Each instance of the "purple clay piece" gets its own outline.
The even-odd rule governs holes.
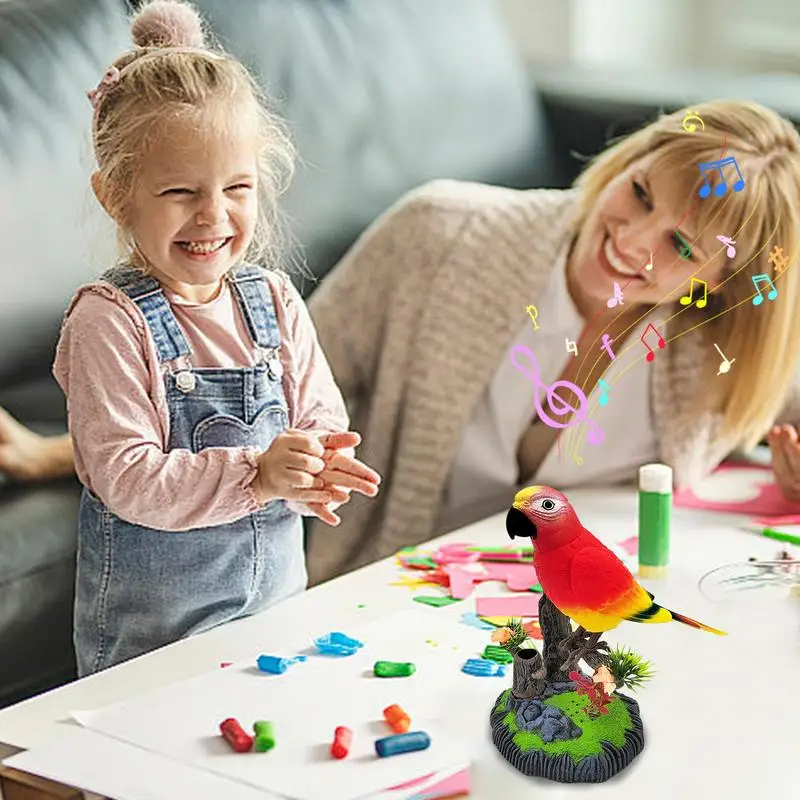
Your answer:
[[[467,674],[475,676],[485,676],[489,677],[496,676],[503,677],[506,673],[506,666],[484,659],[468,659],[462,667],[462,671]]]
[[[363,642],[348,636],[340,632],[332,632],[314,640],[314,643],[320,653],[325,654],[348,656],[352,655],[359,649],[364,646]]]

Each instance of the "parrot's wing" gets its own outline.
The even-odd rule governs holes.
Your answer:
[[[651,599],[621,560],[611,551],[598,541],[589,543],[573,556],[570,571],[571,590],[586,608],[616,614],[621,617],[626,617],[651,606]]]

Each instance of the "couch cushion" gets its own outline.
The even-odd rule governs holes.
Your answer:
[[[332,3],[303,0],[248,0],[246,13],[231,13],[230,0],[194,0],[225,48],[245,62],[277,100],[280,112],[290,121],[302,163],[286,202],[314,272],[322,275],[356,236],[381,211],[407,189],[435,177],[472,179],[517,186],[546,184],[548,177],[543,119],[528,81],[492,0],[338,0]]]
[[[48,364],[57,328],[66,304],[75,287],[107,267],[114,241],[92,229],[93,219],[101,219],[89,190],[89,174],[93,164],[88,133],[92,111],[84,92],[98,83],[109,63],[130,43],[124,4],[118,0],[6,0],[0,4],[0,241],[4,242],[0,259],[0,385],[6,381],[21,359]],[[102,247],[91,260],[89,245]]]

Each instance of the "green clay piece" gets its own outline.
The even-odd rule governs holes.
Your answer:
[[[486,645],[481,657],[487,660],[493,661],[497,663],[505,664],[513,662],[513,656],[503,647],[496,645]]]
[[[374,665],[374,674],[378,677],[407,677],[415,673],[416,668],[414,664],[409,662],[376,661]]]
[[[254,747],[257,752],[265,752],[275,747],[275,739],[273,723],[265,720],[258,720],[253,725],[253,729],[255,734]]]
[[[442,607],[461,601],[453,597],[441,596],[414,596],[413,600],[417,602],[436,607]]]
[[[543,593],[543,589],[541,585],[542,584],[537,583],[530,587],[528,591],[539,593]]]
[[[403,559],[405,565],[408,566],[423,567],[433,569],[437,568],[438,564],[434,560],[429,557],[412,557]]]

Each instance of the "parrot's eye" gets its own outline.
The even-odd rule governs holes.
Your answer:
[[[555,509],[556,505],[554,501],[550,499],[544,499],[542,502],[542,508],[549,511]]]

